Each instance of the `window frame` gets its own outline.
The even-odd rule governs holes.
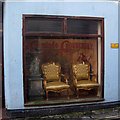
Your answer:
[[[103,101],[104,99],[104,51],[105,53],[104,48],[104,18],[96,17],[84,17],[68,16],[62,16],[46,15],[25,15],[24,13],[23,18],[23,26],[22,30],[23,44],[23,81],[24,97],[24,106],[36,106],[34,105],[26,105],[27,101],[27,84],[25,78],[25,60],[24,62],[25,57],[24,44],[26,37],[31,36],[39,36],[56,37],[82,37],[97,38],[101,38],[101,80],[100,78],[101,82],[101,96]],[[101,31],[102,31],[101,35],[97,35],[83,34],[68,34],[67,31],[67,20],[68,18],[77,19],[82,19],[93,20],[97,20],[102,22],[101,27],[102,28]],[[30,32],[26,33],[25,30],[26,29],[25,20],[27,18],[32,19],[36,18],[35,19],[56,20],[63,20],[62,27],[63,27],[62,32],[64,33],[54,32]],[[91,102],[102,101],[100,100],[96,100],[94,101],[89,101]],[[65,104],[69,104],[71,103],[67,103]],[[62,104],[64,103],[59,103]],[[44,105],[39,105],[42,106]],[[39,106],[38,104],[37,106]],[[98,59],[97,60],[98,62]]]

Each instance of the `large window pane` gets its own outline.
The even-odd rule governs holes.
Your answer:
[[[76,99],[76,92],[73,90],[75,89],[73,83],[73,74],[71,73],[72,69],[72,65],[77,63],[88,64],[90,65],[90,70],[89,72],[94,74],[97,77],[91,76],[90,77],[91,80],[96,80],[97,83],[98,81],[98,76],[97,78],[98,72],[98,56],[97,39],[95,38],[87,38],[89,39],[83,38],[53,38],[43,37],[45,38],[39,37],[28,37],[25,42],[25,63],[26,69],[25,69],[27,85],[28,100],[30,101],[33,100],[37,100],[41,103],[45,103],[46,99],[44,86],[43,81],[44,83],[44,77],[42,69],[42,65],[48,63],[59,63],[61,67],[61,73],[68,76],[68,84],[71,86],[70,91],[70,97],[74,99]],[[66,90],[65,93],[63,90],[63,92],[59,94],[60,93],[49,92],[48,96],[49,100],[49,101],[54,100],[58,100],[66,99],[67,94]],[[95,89],[91,91],[90,91],[88,95],[87,91],[83,91],[85,90],[80,90],[80,97],[87,97],[96,96],[97,94],[97,89]],[[63,83],[64,82],[66,80],[62,79]],[[85,94],[83,93],[86,92]]]
[[[102,83],[103,85],[102,76],[102,70],[104,69],[103,60],[104,52],[102,49],[104,48],[103,43],[104,38],[103,33],[103,19],[95,18],[97,19],[87,18],[65,17],[42,16],[36,16],[30,17],[26,16],[28,17],[24,17],[23,41],[24,57],[23,55],[24,61],[24,84],[25,102],[28,105],[45,105],[66,103],[83,102],[87,101],[102,100]]]

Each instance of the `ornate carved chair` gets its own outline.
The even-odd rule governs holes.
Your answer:
[[[92,75],[96,76],[92,73],[92,74],[90,72],[90,65],[89,64],[85,64],[84,62],[82,63],[74,64],[72,65],[73,79],[73,83],[76,89],[77,99],[79,96],[79,91],[80,89],[87,90],[95,89],[95,87],[98,91],[97,91],[97,96],[99,93],[98,87],[99,89],[99,84],[97,83],[96,78],[93,80],[90,79],[90,74],[91,76]]]
[[[67,90],[68,96],[68,100],[69,98],[69,90],[70,86],[68,85],[68,81],[66,76],[62,74],[61,73],[61,68],[60,64],[56,63],[52,62],[54,63],[47,63],[42,65],[42,69],[44,77],[44,87],[46,94],[46,100],[48,100],[48,93],[49,91],[56,92],[60,92],[66,90]],[[63,76],[66,82],[66,83],[61,81],[61,76]]]

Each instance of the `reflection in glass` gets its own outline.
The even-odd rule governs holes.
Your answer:
[[[33,96],[38,100],[45,100],[49,98],[49,100],[60,99],[67,99],[66,96],[68,95],[67,91],[59,93],[57,90],[55,95],[54,92],[50,91],[47,97],[45,92],[46,90],[43,83],[45,79],[44,76],[43,72],[42,67],[43,64],[52,63],[58,64],[61,66],[61,70],[60,74],[66,75],[65,76],[68,81],[68,84],[70,87],[69,93],[71,97],[75,99],[78,94],[76,93],[76,89],[74,85],[74,81],[73,77],[72,66],[74,64],[80,63],[81,64],[88,64],[90,68],[88,73],[91,73],[89,81],[95,81],[97,85],[97,88],[95,85],[95,89],[91,89],[90,91],[85,91],[88,89],[79,89],[79,96],[84,95],[88,97],[92,96],[96,96],[98,92],[98,77],[97,79],[98,71],[98,45],[97,38],[57,38],[57,39],[53,37],[54,38],[38,37],[31,37],[26,38],[25,46],[26,66],[26,72],[25,70],[26,75],[26,79],[28,82],[28,96],[29,100],[33,100]],[[43,86],[39,85],[37,91],[36,91],[36,85],[41,84]],[[62,78],[61,80],[64,84],[66,80]],[[38,92],[38,91],[42,91],[43,92]],[[32,89],[31,91],[31,87],[32,85]]]
[[[99,35],[103,34],[101,33],[102,32],[98,33],[98,30],[101,31],[101,26],[98,25],[101,25],[101,21],[88,19],[89,20],[85,19],[68,19],[67,24],[67,33],[74,34],[79,34],[94,35]],[[98,28],[99,27],[99,30]]]
[[[63,25],[62,26],[63,22],[64,21],[58,20],[59,21],[55,20],[43,20],[35,19],[33,20],[27,20],[26,23],[26,32],[62,32],[63,28],[62,29]]]
[[[103,35],[102,26],[103,20],[98,18],[96,19],[82,18],[70,17],[72,18],[66,17],[59,17],[55,18],[48,16],[45,17],[41,16],[35,16],[31,17],[25,17],[24,30],[24,60],[24,70],[25,98],[28,104],[42,105],[57,104],[73,102],[80,102],[92,100],[100,100],[102,92],[101,80],[102,76],[101,74],[103,62],[102,61],[102,50]],[[95,35],[94,37],[91,35]]]

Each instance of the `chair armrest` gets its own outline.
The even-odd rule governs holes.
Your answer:
[[[66,74],[67,75],[61,74],[59,75],[63,76],[66,82],[66,84],[68,84],[68,80],[69,76]]]
[[[46,80],[45,78],[43,82],[44,86],[44,89],[46,89]]]
[[[61,74],[59,75],[65,77],[65,75],[63,74]]]
[[[75,75],[73,75],[73,82],[75,86],[77,83],[77,79]]]
[[[89,73],[90,76],[92,76],[92,80],[96,82],[97,82],[97,76],[93,73]]]

